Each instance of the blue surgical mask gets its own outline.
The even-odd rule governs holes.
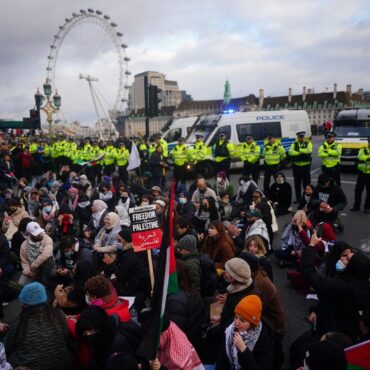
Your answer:
[[[187,198],[181,197],[179,199],[179,203],[181,204],[185,204],[187,202]]]
[[[74,253],[73,251],[66,251],[68,252],[64,252],[64,254],[66,258],[70,258],[73,257]]]
[[[43,209],[45,213],[51,213],[52,209],[52,206],[45,206],[47,207],[43,207],[45,208]]]
[[[344,271],[346,267],[342,261],[343,260],[339,259],[336,264],[336,271],[338,272],[342,272]]]

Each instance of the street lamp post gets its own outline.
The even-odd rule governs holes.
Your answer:
[[[46,81],[43,85],[43,88],[45,96],[42,95],[38,89],[34,96],[36,106],[39,113],[40,109],[46,113],[47,120],[48,124],[49,135],[53,134],[52,133],[52,129],[53,115],[54,114],[59,111],[61,104],[61,97],[56,90],[53,96],[53,100],[51,102],[52,88],[49,79],[46,79]],[[46,95],[46,102],[44,106],[42,106],[45,98]]]

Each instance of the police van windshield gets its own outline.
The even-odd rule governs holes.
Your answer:
[[[203,141],[206,142],[209,137],[217,126],[217,123],[220,118],[220,115],[207,115],[209,116],[201,117],[199,120],[187,140],[187,143],[192,144],[196,143],[196,135],[202,135],[203,137]]]
[[[370,121],[350,120],[346,120],[344,121],[335,121],[334,124],[334,131],[338,137],[369,137],[370,135]]]

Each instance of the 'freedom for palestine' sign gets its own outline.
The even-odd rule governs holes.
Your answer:
[[[134,251],[137,252],[143,251],[148,249],[159,248],[161,243],[162,235],[158,222],[155,211],[156,209],[155,205],[149,205],[147,206],[131,208],[130,207],[129,212],[131,222],[132,240]]]

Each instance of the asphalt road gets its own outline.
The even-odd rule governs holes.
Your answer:
[[[305,320],[308,314],[308,308],[312,303],[312,301],[307,300],[305,296],[299,293],[291,287],[286,275],[289,269],[285,268],[279,268],[273,255],[271,258],[274,270],[274,282],[277,287],[285,308],[286,316],[286,331],[284,339],[284,351],[287,359],[288,350],[291,343],[300,335],[309,329],[309,325]],[[357,176],[355,170],[342,170],[342,187],[347,197],[348,204],[344,211],[340,215],[345,228],[343,232],[337,235],[338,239],[349,242],[352,246],[360,248],[370,253],[370,216],[366,215],[361,212],[350,212],[349,209],[353,206],[354,190]],[[320,166],[320,161],[317,157],[317,150],[323,139],[322,137],[314,137],[313,141],[314,147],[314,152],[313,161],[311,169],[312,177],[312,182],[316,184],[318,175],[321,173]],[[19,303],[13,300],[4,310],[4,316],[3,321],[9,323],[19,314]],[[275,250],[279,248],[280,234],[284,226],[289,220],[291,216],[287,215],[278,217],[279,231],[274,240],[273,246]],[[236,190],[240,173],[234,172],[230,178]],[[293,182],[292,169],[284,171],[288,182],[293,186]],[[212,184],[212,179],[208,181]]]

